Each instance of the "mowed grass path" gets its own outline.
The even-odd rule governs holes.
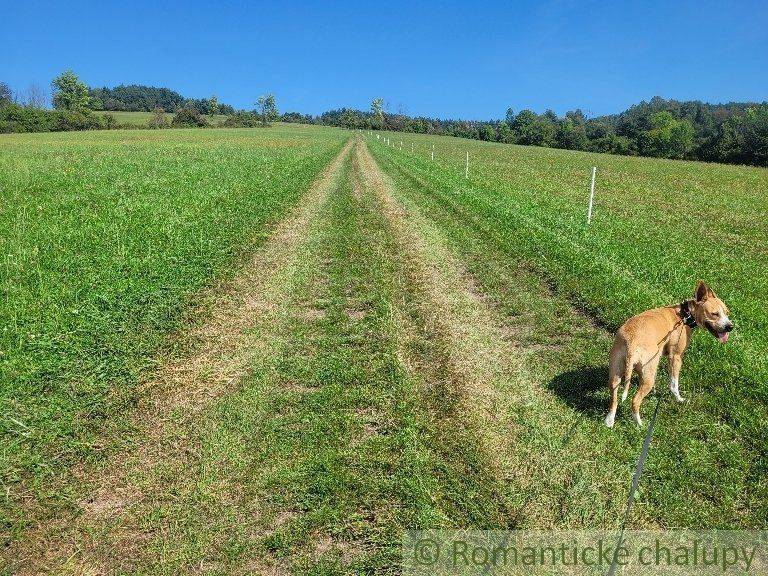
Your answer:
[[[206,303],[187,318],[195,327],[178,335],[179,351],[163,356],[138,407],[120,412],[127,436],[105,429],[93,441],[112,446],[102,458],[84,462],[73,471],[78,482],[54,519],[40,515],[13,535],[4,554],[8,572],[158,574],[327,574],[399,572],[399,534],[408,527],[548,528],[618,528],[642,434],[627,420],[608,431],[602,424],[610,322],[559,282],[558,242],[530,247],[538,234],[534,218],[511,220],[510,211],[493,210],[514,197],[496,193],[440,165],[357,139],[340,148],[347,133],[336,132],[322,174],[294,198],[293,205],[225,279],[196,297]],[[759,448],[691,389],[692,402],[680,407],[665,402],[631,527],[763,526],[766,500]],[[699,374],[695,357],[683,382]]]
[[[339,149],[346,135],[336,131],[273,128],[269,130],[69,133],[40,135],[7,135],[0,138],[0,286],[3,292],[0,301],[0,480],[0,524],[7,535],[23,529],[37,503],[49,514],[72,504],[67,485],[70,465],[99,458],[108,448],[99,437],[104,425],[117,434],[127,426],[123,413],[136,399],[138,383],[156,363],[158,348],[172,346],[167,333],[182,326],[184,313],[196,304],[189,299],[215,277],[231,273],[232,263],[261,243],[270,222],[278,221]]]

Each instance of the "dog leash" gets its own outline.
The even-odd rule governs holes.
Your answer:
[[[624,532],[639,484],[645,461],[647,457],[652,436],[659,410],[661,395],[659,392],[655,392],[656,398],[656,403],[653,415],[647,432],[645,436],[641,452],[637,461],[628,498],[619,536],[614,553],[611,565],[606,576],[615,576],[617,570],[619,549],[624,541]]]
[[[606,576],[615,576],[617,570],[619,549],[624,541],[624,532],[639,484],[642,474],[646,458],[647,458],[652,437],[660,406],[661,394],[655,390],[656,402],[653,415],[644,439],[642,448],[636,464],[630,491],[628,497],[619,537],[617,542],[612,561]],[[685,325],[693,329],[698,325],[690,312],[688,305],[688,301],[683,301],[680,305],[680,319],[671,330],[670,333],[677,329],[678,326]]]

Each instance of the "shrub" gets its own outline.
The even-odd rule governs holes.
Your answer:
[[[51,131],[77,131],[99,129],[103,127],[101,120],[98,116],[82,111],[62,110],[51,112],[54,116],[54,122]]]
[[[108,129],[114,129],[118,127],[118,123],[114,115],[110,114],[104,114],[102,117],[103,128]]]
[[[24,107],[14,104],[0,108],[0,132],[9,133],[63,131],[75,131],[97,129],[106,127],[106,122],[88,111],[52,110]]]
[[[222,124],[223,127],[251,127],[260,126],[260,119],[256,114],[245,112],[238,112],[228,116],[226,120]]]
[[[53,130],[54,112],[39,109],[23,107],[17,104],[10,104],[0,108],[0,132],[7,133],[34,132],[44,132]]]
[[[161,129],[168,128],[170,124],[168,119],[165,114],[165,110],[160,107],[154,108],[153,115],[148,124],[150,129]]]
[[[186,107],[178,110],[175,114],[172,121],[172,125],[176,127],[204,127],[209,125],[207,121],[195,108]]]

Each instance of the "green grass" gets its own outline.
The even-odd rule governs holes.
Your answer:
[[[106,114],[112,115],[120,125],[125,125],[148,126],[150,120],[154,114],[153,112],[139,112],[117,111],[96,111],[95,114],[102,116]],[[211,125],[217,125],[222,124],[228,116],[219,114],[220,115],[206,115],[205,117]],[[169,122],[173,119],[173,113],[164,113]]]
[[[383,175],[359,148],[336,165],[328,188],[314,187],[300,206],[304,219],[285,218],[324,166],[338,153],[349,133],[323,128],[278,125],[270,129],[135,131],[8,136],[0,139],[0,221],[3,260],[0,343],[3,501],[10,563],[51,551],[50,564],[75,572],[114,567],[127,574],[284,572],[298,574],[397,573],[399,534],[409,527],[554,528],[617,528],[643,437],[622,406],[614,430],[603,427],[611,331],[632,313],[688,297],[698,277],[706,279],[729,305],[738,330],[726,347],[699,332],[684,362],[681,384],[688,403],[671,403],[660,375],[664,402],[630,527],[763,527],[767,521],[765,316],[759,297],[766,295],[766,170],[586,154],[424,136],[392,135],[404,150],[388,148],[366,136]],[[206,313],[191,311],[201,298],[254,316],[236,341],[251,346],[233,353],[250,361],[242,378],[198,401],[205,376],[176,391],[187,403],[142,414],[136,385],[169,357],[186,359],[185,350],[170,350],[196,322],[206,350]],[[595,221],[584,225],[590,166],[599,166]],[[279,219],[288,227],[280,251],[264,239]],[[235,290],[206,296],[201,289],[233,274]],[[110,494],[98,494],[101,479],[125,501],[110,509]],[[229,357],[221,353],[200,370],[221,370]],[[82,510],[95,491],[101,514]],[[464,151],[470,150],[470,179],[463,178]]]
[[[405,192],[450,214],[449,221],[496,253],[493,260],[519,262],[600,325],[615,330],[628,316],[651,307],[674,303],[691,296],[697,278],[706,279],[729,305],[738,330],[727,346],[720,346],[707,333],[698,333],[684,363],[681,381],[690,401],[682,406],[664,405],[666,414],[659,435],[659,462],[648,474],[649,491],[646,496],[656,518],[670,525],[758,526],[765,524],[766,482],[768,347],[768,313],[762,303],[768,294],[768,256],[763,243],[768,234],[768,172],[763,169],[632,158],[490,144],[462,140],[408,135],[399,150],[400,135],[392,135],[399,147],[386,148],[372,136],[367,138],[385,170],[395,173]],[[583,348],[571,371],[553,375],[551,387],[564,402],[596,419],[603,412],[607,342]],[[591,226],[585,226],[590,166],[598,166],[595,217]],[[464,179],[464,153],[470,152],[470,179]],[[535,328],[543,336],[555,325],[556,319]],[[625,411],[620,411],[621,424],[630,426]],[[428,157],[434,143],[435,163]],[[458,241],[466,251],[469,238]]]
[[[118,430],[127,405],[133,402],[135,385],[152,365],[157,351],[170,331],[178,328],[192,296],[215,276],[228,273],[234,261],[263,241],[266,224],[278,220],[337,151],[346,135],[339,131],[272,128],[268,130],[174,131],[170,132],[129,131],[3,136],[0,140],[0,248],[2,254],[0,316],[0,407],[0,477],[3,487],[3,525],[19,520],[15,506],[20,500],[58,498],[47,487],[72,464],[99,454],[98,432],[105,422]]]

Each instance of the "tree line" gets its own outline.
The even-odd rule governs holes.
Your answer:
[[[113,88],[104,87],[100,88],[89,88],[90,109],[101,111],[143,111],[150,112],[162,107],[166,112],[174,112],[182,108],[195,108],[200,114],[209,115],[221,114],[226,115],[235,114],[235,108],[227,104],[219,103],[216,97],[199,99],[185,98],[176,91],[166,88],[162,88],[140,85],[120,85]]]
[[[232,106],[219,103],[215,95],[205,99],[188,99],[170,89],[136,85],[121,85],[114,88],[90,88],[71,71],[66,71],[52,80],[50,101],[54,110],[47,109],[48,97],[36,84],[23,94],[15,93],[7,83],[0,82],[0,133],[21,132],[35,132],[123,128],[127,127],[134,128],[204,127],[211,126],[206,116],[227,115],[226,121],[222,125],[230,127],[265,126],[279,118],[275,97],[270,94],[259,97],[252,111],[236,110]],[[119,124],[110,111],[153,112],[146,126]],[[169,119],[166,113],[172,113],[173,117]],[[105,112],[97,115],[94,111]]]
[[[120,127],[109,111],[146,111],[154,113],[148,125],[153,128],[176,126],[208,126],[206,116],[221,114],[228,116],[222,125],[229,127],[264,126],[277,119],[287,122],[338,126],[350,129],[384,130],[443,135],[498,142],[608,153],[768,166],[768,102],[711,104],[695,101],[666,100],[659,97],[637,104],[618,114],[589,118],[579,109],[560,116],[550,110],[540,114],[528,109],[516,113],[508,108],[503,120],[471,121],[410,116],[385,111],[384,99],[375,98],[367,111],[344,108],[328,111],[318,116],[289,112],[279,116],[274,96],[266,95],[259,98],[253,110],[237,110],[232,106],[220,103],[215,96],[205,99],[189,99],[170,89],[136,85],[122,85],[112,88],[89,88],[70,70],[56,77],[51,83],[53,111],[46,109],[46,98],[39,86],[33,85],[20,96],[0,81],[0,132],[77,130]],[[107,112],[96,116],[91,111]],[[169,121],[167,111],[175,115]]]
[[[302,117],[295,119],[295,113],[282,116],[285,122],[298,121],[345,127],[351,129],[384,130],[443,135],[506,143],[639,156],[710,161],[768,166],[768,103],[748,103],[709,104],[697,101],[682,102],[655,97],[647,102],[643,101],[618,114],[589,118],[580,110],[567,112],[562,117],[550,110],[540,114],[527,109],[516,113],[509,108],[503,120],[478,121],[448,120],[386,113],[383,109],[383,99],[374,99],[368,112],[344,108],[326,112],[315,118]]]

